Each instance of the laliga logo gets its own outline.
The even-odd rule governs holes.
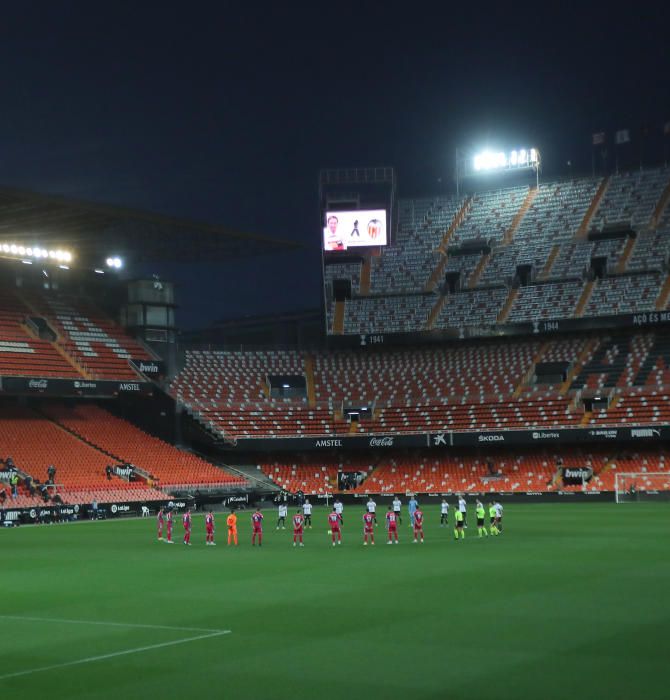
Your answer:
[[[116,513],[118,509],[116,504],[112,504],[110,509],[112,513]]]

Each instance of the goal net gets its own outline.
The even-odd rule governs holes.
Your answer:
[[[666,472],[651,472],[617,473],[615,477],[615,497],[617,503],[632,502],[647,500],[670,500],[670,471]]]

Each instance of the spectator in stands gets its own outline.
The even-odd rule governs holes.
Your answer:
[[[110,480],[112,479],[112,475],[113,471],[111,465],[107,465],[105,468],[105,471],[107,479]]]
[[[55,483],[56,468],[53,464],[49,466],[47,471],[49,480],[51,483]]]
[[[5,465],[5,469],[8,471],[15,471],[16,467],[11,456],[8,456],[4,463]]]
[[[491,458],[487,458],[486,463],[488,472],[491,476],[495,475],[495,468],[493,460]]]
[[[13,499],[18,496],[18,491],[19,477],[16,471],[14,471],[10,479],[10,483],[12,494]]]
[[[43,500],[45,504],[49,501],[49,497],[48,488],[46,484],[42,484],[40,487],[40,492]]]
[[[3,488],[1,489],[0,490],[0,504],[4,504],[7,496],[6,492],[4,488]]]
[[[31,496],[34,495],[34,488],[32,484],[32,479],[30,475],[26,475],[24,479],[24,486]]]

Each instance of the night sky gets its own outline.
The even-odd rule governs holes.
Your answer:
[[[301,241],[305,252],[219,266],[148,268],[178,282],[182,327],[197,327],[219,318],[316,307],[320,302],[320,265],[316,175],[320,168],[359,165],[394,165],[403,195],[451,191],[454,147],[537,145],[542,151],[545,175],[590,172],[592,132],[630,128],[632,141],[624,158],[639,164],[640,132],[647,128],[645,162],[663,160],[662,125],[670,119],[670,34],[667,5],[637,3],[632,16],[617,10],[615,4],[569,5],[464,3],[457,10],[448,3],[373,3],[310,3],[309,9],[293,9],[290,3],[227,3],[206,4],[114,3],[101,10],[93,3],[21,3],[3,11],[0,33],[1,96],[0,127],[0,180],[1,184],[134,207],[228,225],[240,230]]]

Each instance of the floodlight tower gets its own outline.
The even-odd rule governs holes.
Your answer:
[[[456,148],[456,180],[457,196],[460,196],[460,188],[461,180],[467,177],[474,177],[487,174],[519,172],[525,170],[534,170],[536,175],[536,186],[539,186],[539,174],[541,162],[540,153],[537,148],[521,148],[509,151],[494,151],[486,149],[477,153],[470,151],[463,151]]]

